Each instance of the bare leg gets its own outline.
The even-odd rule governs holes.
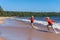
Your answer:
[[[31,23],[32,29],[34,27],[33,23]]]
[[[55,32],[55,29],[52,27],[51,27],[54,32]]]
[[[49,30],[49,25],[47,25],[47,29]]]

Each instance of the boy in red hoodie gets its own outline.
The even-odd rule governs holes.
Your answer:
[[[47,28],[49,31],[49,26],[51,26],[52,30],[55,32],[53,27],[52,26],[54,22],[53,20],[52,20],[48,17],[46,17],[46,21],[48,22]]]
[[[30,19],[32,27],[33,29],[34,18],[34,17],[33,15]]]

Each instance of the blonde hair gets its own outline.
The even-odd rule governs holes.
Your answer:
[[[34,17],[33,15],[32,17]]]
[[[45,17],[48,19],[50,19],[50,17]]]

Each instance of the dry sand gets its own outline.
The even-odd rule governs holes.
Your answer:
[[[0,24],[3,24],[5,22],[3,20],[7,19],[9,17],[0,17]]]
[[[10,17],[0,17],[0,20],[4,20]]]
[[[11,21],[9,20],[10,22],[9,22],[11,24],[11,26],[7,24],[8,26],[5,25],[5,26],[2,26],[0,25],[0,38],[1,40],[60,40],[60,34],[50,33],[50,32],[43,32],[43,31],[39,31],[35,29],[31,29],[31,27],[30,24],[26,24],[27,23],[21,22],[21,21],[11,20]],[[3,23],[6,24],[7,22]],[[12,21],[12,22],[11,22]]]
[[[0,17],[0,24],[4,24],[5,22],[3,21],[9,18],[15,18],[13,17]]]

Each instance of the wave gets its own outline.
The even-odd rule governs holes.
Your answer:
[[[41,25],[45,25],[45,27],[48,23],[45,21],[35,20],[34,23],[41,24]],[[22,20],[20,21],[30,22],[30,20],[29,19],[17,18],[15,19],[18,20]],[[60,26],[59,28],[60,24],[60,23],[54,23],[53,27],[59,29],[60,29]]]

